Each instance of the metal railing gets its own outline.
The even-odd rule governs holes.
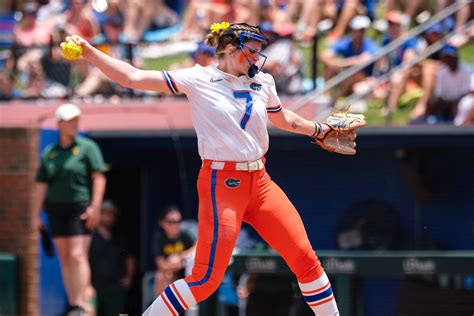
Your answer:
[[[438,13],[424,23],[412,29],[399,38],[380,49],[369,61],[349,68],[328,80],[325,84],[323,88],[307,94],[295,101],[289,108],[290,110],[295,111],[305,106],[325,93],[340,84],[347,79],[365,68],[381,58],[386,56],[396,50],[408,40],[417,36],[431,27],[463,8],[467,3],[463,1],[459,1],[454,3]]]

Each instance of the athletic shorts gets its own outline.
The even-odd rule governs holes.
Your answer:
[[[81,235],[87,235],[92,232],[86,228],[85,223],[80,217],[86,210],[90,203],[86,200],[85,202],[69,203],[48,203],[46,207],[46,212],[50,226],[52,235],[54,237],[63,237]]]

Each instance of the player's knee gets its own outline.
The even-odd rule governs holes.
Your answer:
[[[67,259],[68,260],[67,264],[74,265],[78,265],[89,262],[88,261],[88,256],[86,252],[81,249],[72,249],[69,253],[69,255]]]
[[[220,278],[219,280],[212,278],[211,277],[202,288],[201,295],[203,300],[207,299],[210,296],[216,291],[219,286],[221,282]]]
[[[318,278],[322,275],[324,271],[322,266],[320,262],[313,249],[309,250],[301,253],[298,257],[296,261],[296,271],[294,271],[299,282],[309,282]]]
[[[204,282],[196,282],[191,278],[185,278],[197,303],[205,300],[215,292],[219,286],[223,278],[215,277],[212,276]]]

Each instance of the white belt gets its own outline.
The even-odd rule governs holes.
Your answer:
[[[210,165],[210,168],[216,170],[227,170],[248,171],[255,171],[262,170],[264,167],[264,163],[262,159],[259,159],[254,161],[238,162],[226,162],[212,161]]]

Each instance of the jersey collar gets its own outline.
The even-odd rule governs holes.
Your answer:
[[[216,74],[216,76],[221,76],[218,78],[223,78],[228,80],[230,81],[247,82],[250,80],[252,80],[245,75],[240,76],[236,76],[223,71],[219,69],[217,64],[215,64],[211,66],[214,71]]]

